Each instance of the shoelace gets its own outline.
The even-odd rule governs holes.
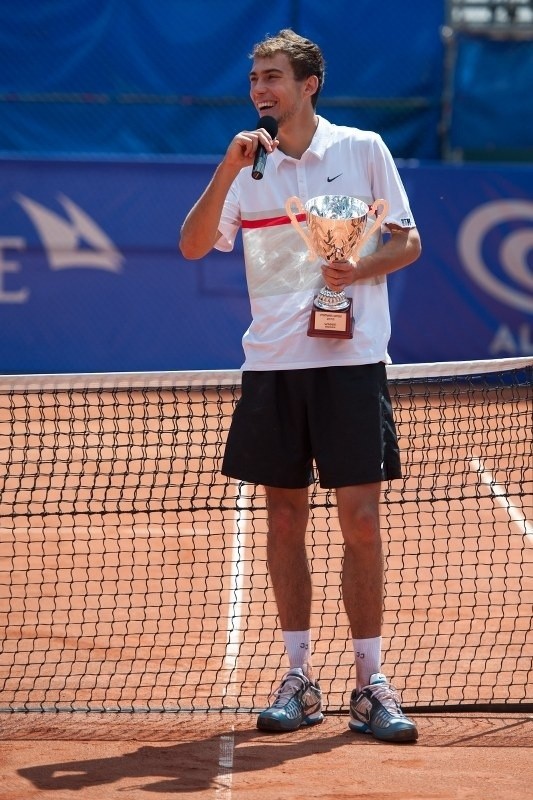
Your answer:
[[[372,693],[383,706],[391,713],[400,716],[404,716],[400,706],[400,702],[399,697],[394,687],[388,684],[373,684],[371,687]]]
[[[282,682],[275,694],[275,699],[272,707],[277,707],[286,703],[300,688],[305,686],[305,681],[297,675],[290,675],[282,680]]]

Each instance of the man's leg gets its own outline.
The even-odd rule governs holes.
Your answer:
[[[418,736],[416,724],[403,713],[398,695],[381,672],[381,636],[383,601],[383,558],[379,518],[380,482],[336,489],[339,520],[345,543],[345,552],[342,581],[344,601],[352,632],[356,660],[357,686],[351,695],[349,725],[352,730],[372,734],[379,739],[391,742],[415,742]]]
[[[300,726],[316,724],[322,721],[320,688],[313,681],[311,673],[310,630],[312,587],[305,540],[309,512],[308,489],[283,489],[266,487],[268,515],[267,557],[270,576],[278,610],[278,614],[291,667],[284,677],[276,695],[273,705],[259,714],[257,725],[260,729],[278,731],[297,730]]]
[[[337,489],[337,501],[339,521],[345,544],[342,580],[343,600],[351,628],[356,653],[357,683],[359,688],[369,683],[371,674],[380,672],[380,643],[383,607],[383,558],[379,514],[381,483],[371,483]]]
[[[305,541],[309,512],[308,489],[283,489],[266,487],[268,522],[267,555],[269,572],[273,587],[282,631],[299,631],[308,630],[310,626],[312,586]]]

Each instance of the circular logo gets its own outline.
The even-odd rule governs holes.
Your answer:
[[[533,202],[514,200],[500,200],[487,203],[477,208],[466,217],[459,230],[458,237],[458,250],[466,271],[485,291],[498,300],[522,311],[533,313],[533,275],[528,265],[528,254],[533,251]],[[516,221],[524,221],[528,224],[523,228],[516,229],[502,235],[498,249],[494,254],[494,262],[493,267],[486,263],[483,253],[484,242],[489,233],[498,226]]]

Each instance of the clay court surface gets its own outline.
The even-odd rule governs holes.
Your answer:
[[[254,718],[248,715],[180,714],[125,715],[109,719],[109,715],[81,714],[37,715],[3,715],[0,719],[0,799],[5,800],[63,800],[74,797],[101,800],[192,797],[202,800],[243,800],[250,797],[271,800],[306,797],[332,800],[340,798],[367,798],[375,800],[528,800],[533,784],[533,715],[524,714],[460,714],[416,715],[421,738],[415,745],[387,745],[348,731],[345,716],[327,716],[322,725],[288,735],[265,735],[256,730]]]

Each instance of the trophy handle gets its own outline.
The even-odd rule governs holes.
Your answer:
[[[381,227],[382,222],[389,210],[389,202],[383,199],[379,199],[374,201],[369,208],[369,212],[376,212],[377,208],[381,205],[382,209],[381,213],[377,215],[376,219],[369,230],[363,236],[358,243],[352,257],[356,257],[363,244]]]
[[[292,224],[306,244],[309,252],[309,259],[312,260],[316,258],[316,255],[312,246],[310,238],[306,232],[305,232],[297,218],[296,213],[305,213],[305,209],[299,197],[293,196],[286,201],[285,208],[290,220]],[[297,212],[293,211],[293,206],[296,206]]]

